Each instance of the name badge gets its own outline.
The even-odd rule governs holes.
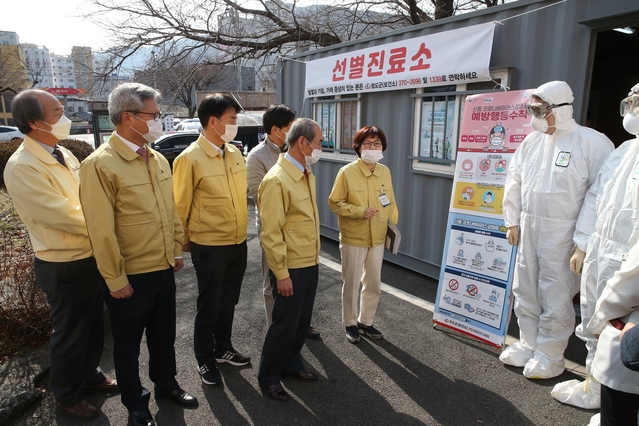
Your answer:
[[[556,160],[555,165],[561,167],[568,167],[571,158],[571,154],[570,152],[561,151],[558,155]]]
[[[378,197],[383,207],[386,207],[391,204],[386,194],[383,193]]]

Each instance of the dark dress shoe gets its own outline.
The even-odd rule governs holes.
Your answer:
[[[314,328],[313,326],[309,326],[307,333],[307,338],[314,339],[316,339],[320,338],[321,333],[315,329]]]
[[[278,383],[273,385],[260,385],[263,390],[264,394],[268,397],[274,400],[281,402],[286,402],[291,398],[281,385],[282,384]]]
[[[89,420],[94,418],[98,416],[100,412],[97,408],[93,406],[88,402],[83,400],[79,403],[71,407],[65,406],[56,401],[56,404],[58,411],[67,416],[75,419],[84,420]]]
[[[169,399],[174,403],[181,406],[198,406],[198,401],[196,398],[180,388],[178,388],[168,393],[160,391],[156,388],[155,391],[156,399]]]
[[[119,389],[117,384],[117,380],[109,377],[106,377],[104,381],[98,384],[89,385],[85,386],[84,391],[86,393],[118,393]]]
[[[302,371],[292,374],[296,377],[297,380],[304,382],[310,382],[317,381],[319,377],[315,374],[311,372],[306,370],[302,370]]]
[[[155,426],[156,424],[151,414],[148,410],[143,410],[139,411],[130,411],[130,424],[134,426]]]

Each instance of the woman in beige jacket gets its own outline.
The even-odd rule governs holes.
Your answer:
[[[340,248],[342,260],[342,272],[343,286],[342,290],[343,318],[347,339],[353,343],[358,343],[361,334],[373,339],[383,339],[383,334],[372,326],[381,293],[381,269],[384,251],[384,244],[389,220],[396,224],[398,219],[398,213],[389,169],[378,162],[383,156],[382,152],[387,148],[387,142],[384,132],[376,126],[365,126],[356,133],[353,142],[353,148],[359,158],[340,169],[328,200],[330,210],[337,214],[340,231]],[[362,285],[359,317],[357,317],[357,299],[360,281]]]

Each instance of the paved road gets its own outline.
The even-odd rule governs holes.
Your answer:
[[[192,345],[192,327],[197,289],[191,258],[185,257],[185,268],[177,274],[178,292],[178,335],[176,343],[179,383],[200,400],[198,409],[181,409],[164,400],[151,399],[151,410],[160,425],[370,425],[586,425],[594,412],[563,405],[551,398],[550,391],[556,382],[580,377],[570,371],[549,381],[533,381],[526,379],[518,368],[504,367],[498,360],[498,350],[456,334],[432,328],[430,307],[435,297],[436,283],[410,271],[388,264],[383,268],[383,280],[393,292],[383,292],[375,325],[386,335],[386,341],[372,341],[363,338],[358,345],[347,343],[341,324],[340,273],[335,264],[339,262],[339,250],[335,242],[323,238],[319,288],[312,322],[322,333],[322,340],[307,341],[303,354],[310,369],[320,374],[320,381],[313,383],[301,383],[292,378],[283,379],[283,383],[294,399],[287,403],[279,403],[262,396],[256,377],[261,348],[266,329],[261,292],[258,244],[252,217],[249,232],[249,260],[234,328],[234,344],[238,350],[253,358],[253,365],[246,368],[221,365],[225,386],[211,387],[202,385],[197,374]],[[48,391],[46,376],[42,384],[46,393],[44,398],[18,418],[9,425],[76,425],[80,423],[56,414],[54,398]],[[104,414],[89,423],[96,426],[127,424],[127,413],[116,395],[88,395],[87,400],[100,407]],[[585,356],[583,345],[573,339],[568,354],[575,363],[583,363]],[[102,367],[107,373],[114,374],[111,354],[112,341],[107,338]],[[148,356],[144,347],[140,358],[143,382],[151,390],[153,385],[148,378]],[[514,324],[510,334],[518,335]]]

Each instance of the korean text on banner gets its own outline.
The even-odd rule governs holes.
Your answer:
[[[525,107],[525,102],[531,98],[533,90],[488,93],[466,97],[459,143],[443,259],[433,321],[444,326],[458,331],[495,346],[501,346],[507,331],[509,314],[513,269],[516,251],[507,241],[501,206],[508,166],[515,150],[532,129]]]
[[[495,23],[487,23],[418,37],[310,61],[306,65],[306,76],[305,97],[323,96],[444,85],[490,80],[489,66]]]

